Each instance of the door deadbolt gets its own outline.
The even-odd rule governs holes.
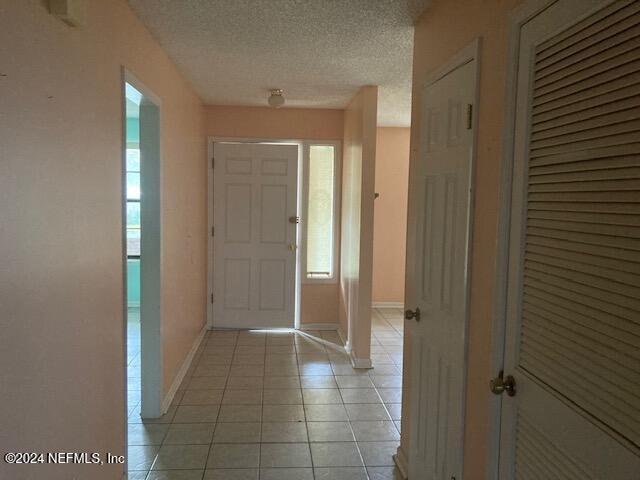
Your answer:
[[[505,378],[502,371],[500,371],[499,375],[490,381],[490,389],[492,393],[496,395],[500,395],[506,392],[508,396],[514,397],[516,393],[516,383],[514,377],[511,375],[509,375]]]
[[[414,319],[419,322],[421,313],[419,308],[415,308],[417,309],[414,311],[408,309],[405,311],[404,318],[408,320]]]
[[[289,217],[289,223],[294,224],[298,224],[300,221],[300,217],[296,216],[293,216]]]

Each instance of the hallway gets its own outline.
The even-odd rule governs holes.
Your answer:
[[[0,480],[640,480],[640,0],[184,0],[10,0],[0,4],[0,305]]]
[[[342,342],[335,331],[209,331],[167,414],[162,419],[141,423],[137,410],[129,416],[129,480],[367,480],[394,480],[400,477],[393,464],[392,456],[398,447],[401,409],[402,314],[400,309],[375,309],[373,315],[372,356],[373,370],[354,370],[342,348]]]

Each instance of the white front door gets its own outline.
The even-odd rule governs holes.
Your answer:
[[[640,47],[640,1],[559,0],[525,22],[520,31],[513,165],[504,378],[511,375],[515,382],[515,396],[502,395],[500,462],[500,479],[617,480],[640,479]]]
[[[424,87],[420,145],[411,170],[409,201],[409,234],[412,238],[408,241],[406,283],[407,287],[406,308],[420,308],[420,319],[407,319],[411,368],[409,407],[410,418],[409,479],[440,480],[460,479],[462,466],[463,426],[465,368],[465,336],[467,319],[468,253],[473,133],[468,118],[475,92],[476,74],[475,59],[455,68],[439,79]]]
[[[288,145],[239,143],[216,143],[214,145],[214,305],[213,325],[217,328],[257,328],[294,327],[295,304],[297,185],[298,145]]]

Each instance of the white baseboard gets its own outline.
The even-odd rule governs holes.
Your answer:
[[[358,358],[354,356],[354,353],[352,349],[349,354],[349,355],[353,368],[356,368],[369,369],[373,368],[372,363],[370,358]]]
[[[368,369],[373,368],[372,363],[370,358],[359,358],[355,357],[352,347],[349,340],[339,324],[337,331],[344,345],[344,349],[347,354],[348,355],[352,365],[355,368],[359,368]]]
[[[342,341],[346,353],[350,353],[351,347],[348,339],[340,324],[338,324],[337,332],[339,336]]]
[[[402,302],[373,302],[372,304],[372,308],[400,308],[400,309],[404,308],[404,303]]]
[[[174,398],[176,393],[184,378],[203,339],[208,328],[208,325],[205,321],[205,324],[195,339],[193,344],[174,380],[169,390],[163,400],[161,406],[163,415],[167,412]]]
[[[402,476],[402,478],[406,480],[408,477],[408,462],[407,457],[403,450],[399,446],[395,455],[393,455],[393,459],[396,465]]]
[[[304,323],[300,325],[300,330],[307,330],[328,331],[339,331],[340,327],[338,323]]]

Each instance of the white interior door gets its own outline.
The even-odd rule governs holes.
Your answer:
[[[296,223],[288,219],[297,216],[297,177],[298,145],[232,143],[216,143],[214,145],[214,311],[213,321],[214,327],[237,328],[256,328],[295,327]]]
[[[424,88],[422,122],[419,151],[412,167],[410,183],[409,234],[414,238],[408,242],[406,283],[407,287],[406,307],[420,309],[420,318],[408,320],[407,327],[411,344],[410,416],[409,479],[441,480],[460,479],[462,464],[465,363],[465,339],[467,312],[468,254],[473,133],[467,118],[475,93],[475,59],[456,68]]]
[[[633,480],[640,479],[640,42],[640,1],[558,0],[523,25],[519,50],[507,304],[507,322],[504,371],[515,379],[515,396],[502,397],[500,479]]]

